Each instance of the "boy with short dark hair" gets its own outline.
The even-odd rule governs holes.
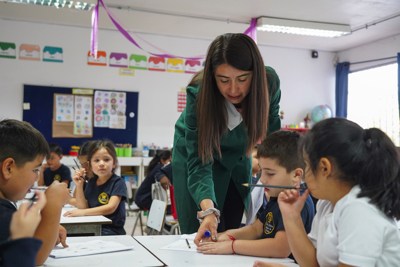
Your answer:
[[[49,186],[53,181],[57,181],[66,183],[68,187],[71,180],[72,180],[71,175],[70,169],[66,166],[60,162],[63,156],[62,153],[62,149],[59,145],[55,143],[49,144],[50,151],[50,155],[47,159],[47,163],[42,166],[38,183],[39,186]]]
[[[43,135],[28,123],[15,120],[7,119],[0,122],[0,242],[10,239],[10,223],[13,213],[18,209],[11,203],[23,199],[30,189],[38,179],[39,168],[43,161],[44,157],[50,154],[49,147]],[[71,197],[65,185],[55,181],[45,192],[47,203],[40,213],[42,218],[40,223],[35,232],[34,237],[40,239],[43,243],[38,253],[36,263],[38,265],[42,265],[49,255],[55,244],[60,243],[65,247],[66,232],[64,228],[59,225],[62,206],[67,203]]]
[[[278,195],[285,189],[281,188],[266,188],[270,198],[266,207],[259,217],[253,224],[237,229],[229,230],[218,235],[218,242],[208,242],[200,244],[199,250],[206,254],[230,254],[235,253],[243,255],[280,258],[286,258],[290,256],[291,252],[277,200]],[[302,157],[298,151],[299,140],[303,137],[296,132],[288,131],[279,131],[270,135],[263,141],[258,149],[257,156],[260,167],[262,172],[260,180],[262,184],[278,186],[292,186],[299,185],[303,176],[305,165]],[[314,205],[309,195],[302,211],[301,215],[306,231],[310,231],[312,222],[314,215]]]

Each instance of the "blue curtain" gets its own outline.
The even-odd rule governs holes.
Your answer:
[[[400,53],[398,53],[397,56],[398,72],[398,94],[399,110],[399,117],[400,115]]]
[[[348,62],[344,62],[342,63],[338,63],[336,69],[336,83],[335,87],[336,107],[336,117],[348,118],[347,117],[348,93],[348,78],[350,63]],[[400,97],[399,100],[400,102]]]

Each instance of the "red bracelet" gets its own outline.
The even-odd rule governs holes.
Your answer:
[[[231,240],[235,241],[236,239],[232,236],[227,234],[227,235]]]
[[[233,254],[237,254],[236,253],[234,250],[233,245],[235,240],[232,240],[232,248]]]

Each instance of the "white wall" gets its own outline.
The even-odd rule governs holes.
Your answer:
[[[359,62],[377,59],[387,58],[392,57],[396,57],[398,52],[400,54],[400,34],[388,38],[382,39],[378,41],[362,45],[348,50],[342,51],[338,53],[339,62]],[[396,58],[386,60],[367,63],[350,65],[350,71],[355,71],[380,65],[394,62],[398,62]]]
[[[51,46],[62,47],[64,52],[63,63],[51,63],[47,62],[0,58],[0,118],[9,118],[22,119],[23,85],[28,84],[48,86],[73,87],[130,91],[139,92],[138,144],[152,142],[162,146],[170,146],[173,141],[174,124],[180,115],[177,111],[177,92],[186,85],[193,75],[187,74],[135,70],[135,77],[118,75],[118,68],[93,66],[87,65],[87,56],[90,46],[90,28],[53,25],[37,23],[5,20],[0,20],[0,42],[12,42],[16,44],[18,53],[20,44],[28,44],[39,45],[42,51],[44,46]],[[272,66],[280,76],[282,93],[281,108],[285,113],[283,124],[299,123],[314,106],[321,104],[328,104],[334,112],[334,101],[335,71],[332,63],[334,54],[329,52],[320,52],[317,59],[311,59],[311,51],[295,49],[264,46],[259,46],[266,65]],[[204,40],[145,34],[139,36],[173,54],[187,57],[205,54],[211,40]],[[99,50],[106,51],[108,56],[111,52],[121,52],[131,54],[146,54],[127,41],[118,31],[99,30]]]

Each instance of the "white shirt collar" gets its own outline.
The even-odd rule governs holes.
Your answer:
[[[241,113],[236,110],[235,106],[226,99],[225,100],[225,105],[227,110],[228,116],[228,127],[230,131],[231,131],[239,125],[242,121],[243,120],[242,117]]]

